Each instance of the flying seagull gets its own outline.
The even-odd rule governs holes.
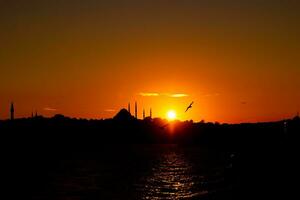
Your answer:
[[[191,107],[192,109],[192,106],[194,102],[191,102],[189,106],[187,107],[185,112],[187,112]]]

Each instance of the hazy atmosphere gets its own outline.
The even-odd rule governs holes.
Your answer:
[[[299,31],[300,6],[298,1],[200,1],[193,0],[151,1],[128,1],[116,0],[104,1],[88,0],[56,1],[52,0],[36,1],[11,1],[1,0],[0,8],[0,119],[9,118],[9,104],[14,101],[16,117],[27,117],[37,110],[40,115],[49,116],[59,113],[74,117],[91,118],[111,118],[130,102],[134,107],[134,101],[138,102],[140,118],[144,107],[147,115],[151,107],[154,117],[165,118],[168,110],[176,111],[177,119],[198,121],[203,120],[235,123],[278,120],[294,116],[300,109],[300,62],[299,58],[300,46]],[[191,111],[184,114],[185,108],[191,101],[195,102]]]

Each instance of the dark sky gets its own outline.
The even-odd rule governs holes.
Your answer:
[[[150,1],[141,1],[111,0],[107,1],[77,0],[67,1],[47,0],[28,1],[0,0],[0,118],[7,118],[10,101],[15,101],[17,117],[27,116],[36,110],[49,117],[57,112],[77,117],[98,118],[111,117],[129,102],[138,101],[141,109],[153,107],[153,112],[156,116],[165,117],[165,113],[171,109],[175,110],[179,119],[187,119],[229,122],[256,121],[274,120],[289,117],[300,110],[300,68],[299,63],[300,41],[299,37],[300,5],[297,1],[213,1],[188,0]],[[188,114],[181,112],[190,101],[195,101],[194,109]]]

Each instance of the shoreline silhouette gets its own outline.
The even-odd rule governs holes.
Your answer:
[[[37,116],[29,118],[24,118],[0,121],[0,132],[9,137],[15,135],[25,139],[32,137],[40,138],[47,137],[53,138],[57,137],[58,140],[77,138],[78,142],[85,138],[94,142],[92,138],[96,140],[100,143],[122,143],[126,144],[145,143],[174,143],[181,144],[204,143],[212,145],[217,143],[221,146],[227,143],[227,145],[231,144],[237,145],[246,139],[253,140],[258,140],[255,142],[266,141],[275,139],[279,140],[296,135],[299,130],[300,118],[297,116],[291,119],[283,120],[272,122],[247,123],[235,124],[224,124],[207,122],[179,121],[169,121],[164,119],[147,117],[143,119],[138,119],[133,116],[125,109],[121,109],[114,118],[108,119],[92,120],[71,118],[58,114],[51,118],[46,118],[42,116]]]

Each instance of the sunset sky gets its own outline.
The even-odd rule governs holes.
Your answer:
[[[169,110],[176,111],[178,120],[199,120],[235,123],[242,122],[269,121],[292,117],[300,110],[300,1],[258,0],[241,1],[191,0],[138,0],[134,1],[122,0],[38,0],[32,1],[0,0],[0,119],[9,118],[9,109],[11,100],[15,103],[16,117],[25,117],[36,111],[45,116],[52,116],[57,113],[80,118],[111,118],[131,101],[131,111],[136,100],[139,106],[139,117],[142,117],[142,109],[145,108],[147,116],[151,106],[154,117],[165,117]],[[193,109],[184,112],[190,101],[194,101]]]

